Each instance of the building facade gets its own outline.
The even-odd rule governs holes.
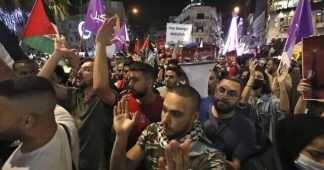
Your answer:
[[[223,43],[222,36],[223,33],[222,28],[222,16],[220,12],[214,7],[208,6],[204,6],[202,2],[200,1],[194,1],[192,0],[190,4],[188,5],[183,9],[181,14],[177,16],[174,20],[176,23],[185,24],[192,24],[192,32],[191,41],[197,43],[201,42],[213,44],[217,45],[221,45]]]
[[[287,36],[289,29],[291,23],[295,13],[295,10],[298,4],[299,0],[276,0],[278,1],[273,1],[270,7],[269,6],[270,13],[268,16],[268,29],[266,39],[267,39],[266,43],[270,43],[272,39],[285,38],[287,38]],[[324,11],[324,4],[323,0],[311,0],[312,16],[312,20],[314,28],[315,34],[316,35],[323,35],[324,33],[324,19],[323,15]]]

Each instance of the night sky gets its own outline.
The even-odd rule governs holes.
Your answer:
[[[127,11],[131,10],[132,7],[136,7],[140,10],[138,16],[130,15],[130,23],[136,27],[136,31],[140,34],[145,34],[147,30],[148,30],[152,23],[157,22],[167,23],[169,16],[178,16],[181,12],[183,8],[191,2],[190,0],[123,0],[124,5]],[[225,23],[225,29],[227,26],[227,20],[230,20],[231,16],[231,12],[235,6],[243,6],[243,2],[247,0],[204,0],[205,5],[209,5],[214,6],[219,10],[221,10],[223,14]]]
[[[178,16],[181,12],[183,8],[191,2],[190,0],[111,0],[114,1],[122,1],[126,9],[125,9],[128,14],[130,14],[130,10],[134,7],[138,7],[139,11],[138,15],[134,16],[135,15],[129,15],[129,19],[131,24],[136,30],[137,34],[145,34],[153,23],[157,22],[165,24],[169,20],[169,16]],[[217,9],[222,11],[225,23],[225,29],[227,26],[227,20],[230,20],[231,16],[231,12],[235,6],[243,6],[243,2],[248,0],[202,0],[207,5],[215,6]],[[80,2],[80,0],[70,0],[76,3]]]

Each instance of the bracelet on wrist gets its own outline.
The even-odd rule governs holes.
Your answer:
[[[246,84],[245,86],[252,88],[252,85],[250,85]]]

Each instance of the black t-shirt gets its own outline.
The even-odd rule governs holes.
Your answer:
[[[227,160],[239,159],[241,161],[245,159],[250,155],[256,152],[256,130],[253,122],[245,116],[240,113],[236,112],[231,118],[227,119],[221,119],[213,117],[211,114],[208,120],[204,124],[204,129],[206,134],[208,138],[212,141],[221,149],[222,149],[226,156]]]

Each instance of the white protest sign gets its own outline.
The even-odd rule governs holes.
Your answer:
[[[208,97],[208,83],[210,75],[210,70],[212,70],[216,63],[216,61],[200,61],[202,62],[188,63],[180,64],[181,67],[186,74],[189,80],[190,85],[196,89],[202,98]]]
[[[183,42],[191,42],[191,36],[192,28],[192,24],[181,24],[171,23],[167,23],[166,38],[166,43],[169,44],[174,44],[178,42],[178,41]]]

